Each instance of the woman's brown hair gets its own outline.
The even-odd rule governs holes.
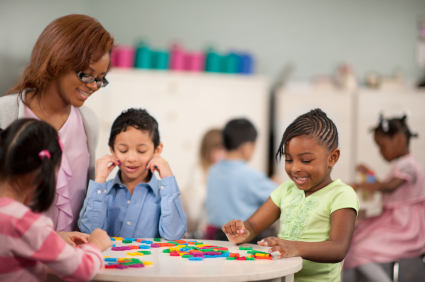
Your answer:
[[[25,88],[36,88],[36,95],[45,90],[49,84],[53,79],[70,70],[80,71],[88,68],[91,62],[96,62],[107,52],[111,53],[114,43],[113,38],[96,19],[86,15],[71,14],[57,19],[51,22],[43,31],[37,40],[31,54],[31,59],[29,64],[24,71],[17,84],[8,91],[6,95],[16,92],[18,92],[20,96]]]

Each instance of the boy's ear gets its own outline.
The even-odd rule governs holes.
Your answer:
[[[163,143],[160,143],[155,149],[154,153],[154,157],[156,157],[160,156],[161,152],[162,154],[163,147]]]
[[[330,153],[329,158],[328,168],[333,168],[333,167],[337,162],[339,160],[340,154],[340,150],[337,148],[333,149]]]
[[[108,147],[110,148],[111,155],[114,156],[115,156],[115,153],[112,147]]]

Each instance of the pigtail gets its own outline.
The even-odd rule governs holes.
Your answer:
[[[55,168],[50,158],[46,156],[41,156],[41,164],[39,172],[35,178],[33,184],[38,184],[33,194],[32,202],[30,205],[31,210],[35,212],[42,212],[46,211],[50,207],[53,202],[55,196],[56,184],[56,179]]]
[[[406,136],[408,144],[409,144],[410,138],[413,137],[418,137],[418,133],[410,130],[408,125],[407,122],[408,115],[407,114],[403,114],[403,116],[399,118],[394,118],[388,119],[384,118],[382,113],[380,113],[379,118],[379,124],[375,127],[370,130],[376,134],[378,134],[376,133],[382,134],[391,138],[398,133],[402,133]]]
[[[31,202],[29,206],[33,212],[42,212],[47,210],[53,202],[55,196],[56,182],[56,170],[60,164],[62,153],[61,147],[58,140],[58,133],[52,126],[45,122],[32,119],[20,119],[13,122],[4,132],[0,132],[0,177],[2,181],[6,181],[12,184],[17,191],[21,192],[27,189],[31,189]],[[21,187],[17,185],[17,181],[30,173],[35,173],[31,187]]]

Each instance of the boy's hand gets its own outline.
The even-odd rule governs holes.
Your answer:
[[[73,247],[76,247],[76,245],[84,244],[87,243],[90,236],[91,235],[79,232],[56,232],[64,241]]]
[[[229,241],[236,244],[242,243],[249,237],[250,233],[245,227],[242,221],[240,220],[233,220],[222,226],[222,230],[226,235]]]
[[[280,252],[279,259],[282,258],[287,258],[292,257],[299,256],[297,248],[297,242],[295,241],[290,241],[282,239],[275,237],[268,237],[258,242],[259,246],[273,247],[267,251],[271,253],[276,251]]]
[[[109,155],[105,155],[105,156],[101,158],[96,161],[96,167],[95,182],[100,183],[104,183],[112,170],[118,165],[121,164],[117,157]],[[110,165],[108,164],[113,163]]]
[[[162,157],[158,156],[158,157],[153,158],[149,161],[147,165],[147,169],[150,169],[152,173],[156,170],[157,170],[161,178],[163,179],[167,177],[172,176],[173,174],[169,165]]]
[[[88,241],[88,243],[94,244],[99,250],[103,252],[104,251],[108,249],[108,248],[112,246],[112,242],[110,238],[104,230],[97,228],[92,232]]]

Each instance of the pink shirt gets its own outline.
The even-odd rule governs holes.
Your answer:
[[[89,244],[74,248],[69,245],[60,237],[56,233],[53,229],[51,219],[39,213],[35,213],[21,203],[9,198],[0,198],[0,281],[23,281],[27,282],[38,281],[45,281],[46,277],[46,265],[50,267],[58,276],[65,280],[82,281],[87,281],[92,279],[103,266],[103,261],[102,252],[93,245]]]
[[[66,122],[58,132],[60,138],[63,144],[64,150],[60,167],[57,177],[56,193],[54,203],[45,214],[53,220],[53,228],[57,231],[71,231],[78,230],[77,223],[78,217],[84,201],[87,184],[88,171],[90,154],[88,150],[87,139],[81,115],[77,109],[71,106],[71,112]],[[29,108],[25,106],[24,116],[30,118],[39,119]]]
[[[393,178],[397,178],[406,180],[405,183],[392,192],[388,192],[384,193],[384,204],[386,208],[392,208],[400,206],[412,204],[413,203],[425,201],[425,177],[423,168],[417,159],[412,154],[408,154],[395,160],[395,163],[385,181],[388,182]]]

